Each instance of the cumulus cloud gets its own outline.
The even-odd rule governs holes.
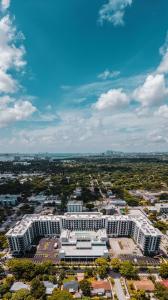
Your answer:
[[[125,106],[129,104],[129,97],[121,90],[123,89],[111,89],[106,93],[102,93],[99,98],[98,100],[93,106],[96,110],[101,111],[106,111],[120,108]]]
[[[13,78],[12,77],[12,76],[4,71],[5,70],[0,69],[0,92],[3,93],[13,93],[17,90],[18,86],[18,82]]]
[[[0,127],[4,127],[9,125],[9,124],[17,121],[21,121],[26,119],[32,115],[36,110],[35,106],[33,106],[31,102],[26,100],[22,100],[16,101],[16,99],[14,99],[8,96],[5,96],[0,98]]]
[[[11,19],[9,15],[7,15],[0,19],[0,75],[0,93],[11,93],[16,91],[18,84],[18,82],[14,79],[10,73],[12,71],[18,71],[23,68],[26,64],[26,62],[24,59],[25,52],[25,48],[21,44],[20,46],[16,45],[20,40],[20,36],[17,32],[16,28],[13,24]]]
[[[166,104],[159,107],[159,108],[155,113],[156,116],[159,116],[164,118],[168,118],[168,105]]]
[[[11,1],[9,0],[2,0],[0,5],[2,13],[3,12],[4,12],[9,8],[10,4]]]
[[[101,8],[99,12],[99,22],[102,26],[104,22],[109,22],[113,24],[115,26],[119,26],[124,25],[124,17],[126,8],[132,5],[133,1],[134,0],[108,0]]]
[[[120,75],[120,71],[109,71],[107,68],[105,71],[101,73],[97,76],[99,80],[100,79],[105,80],[115,78]]]
[[[155,75],[148,75],[144,83],[136,89],[135,90],[133,94],[133,97],[142,104],[143,107],[148,106],[155,105],[159,105],[168,95],[168,89],[166,86],[165,79],[163,74],[157,74]]]
[[[4,127],[9,125],[15,122],[24,120],[30,117],[36,110],[36,108],[31,102],[27,96],[20,98],[22,97],[17,96],[17,100],[15,97],[10,97],[9,94],[13,94],[19,91],[20,86],[19,82],[15,78],[16,72],[21,71],[26,64],[26,62],[24,59],[25,49],[21,41],[23,38],[23,34],[20,32],[18,32],[12,18],[9,14],[6,14],[6,10],[10,7],[10,0],[2,0],[0,3],[0,10],[4,13],[2,18],[0,20],[0,95],[1,93],[0,102],[0,127]]]

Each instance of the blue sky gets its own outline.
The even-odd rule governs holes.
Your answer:
[[[168,0],[70,0],[30,0],[26,1],[16,0],[0,0],[0,142],[1,152],[99,152],[109,149],[123,151],[168,151],[168,84],[167,80],[168,68]]]

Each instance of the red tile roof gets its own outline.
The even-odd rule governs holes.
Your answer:
[[[141,280],[133,281],[134,288],[137,290],[143,290],[151,292],[155,290],[155,287],[152,281],[148,279],[143,279]]]
[[[160,282],[164,287],[168,288],[168,280],[164,280]]]
[[[91,282],[93,283],[91,284],[93,289],[101,289],[101,288],[105,290],[106,291],[110,291],[111,289],[110,283],[107,281],[100,280],[98,281]]]

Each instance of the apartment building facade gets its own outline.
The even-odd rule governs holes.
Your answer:
[[[105,229],[109,238],[118,237],[128,237],[132,238],[145,255],[158,255],[161,238],[161,234],[159,230],[153,227],[149,220],[141,216],[132,216],[128,215],[124,216],[104,215],[100,213],[66,213],[62,216],[47,215],[26,215],[21,221],[17,223],[15,227],[10,229],[6,235],[7,236],[11,253],[16,254],[23,253],[30,248],[37,237],[60,237],[62,231],[66,229],[72,231],[97,231],[100,229]]]

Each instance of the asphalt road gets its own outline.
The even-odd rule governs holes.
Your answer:
[[[120,279],[119,278],[115,278],[114,280],[115,284],[115,288],[117,296],[119,300],[126,300],[126,298],[124,294],[123,289],[121,285]]]

